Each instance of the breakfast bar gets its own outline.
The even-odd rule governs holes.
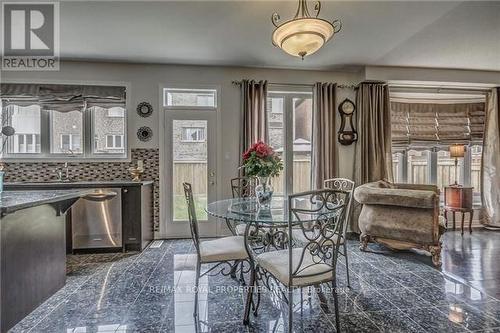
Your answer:
[[[0,208],[1,250],[0,249],[1,271],[0,322],[1,332],[5,332],[57,291],[64,286],[66,279],[66,246],[65,215],[69,208],[81,197],[88,194],[89,190],[81,189],[71,190],[19,191],[5,191],[1,193]]]

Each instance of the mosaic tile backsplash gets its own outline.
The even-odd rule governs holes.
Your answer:
[[[137,160],[143,160],[145,169],[142,180],[154,180],[154,219],[155,231],[158,231],[159,221],[159,149],[131,149],[131,158],[132,162],[69,162],[69,178],[76,181],[106,181],[131,179],[128,168],[136,165]],[[55,169],[63,167],[64,163],[40,162],[17,162],[13,163],[5,163],[5,182],[34,181],[45,181],[56,180]]]

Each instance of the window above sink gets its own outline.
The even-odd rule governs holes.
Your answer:
[[[0,137],[0,144],[5,146],[3,158],[7,160],[69,160],[80,159],[91,160],[124,159],[128,158],[127,136],[126,86],[99,86],[7,83],[1,85],[1,106],[0,121],[3,126],[12,126],[15,130],[15,134],[7,138],[4,136]]]

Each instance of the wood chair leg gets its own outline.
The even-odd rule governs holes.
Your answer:
[[[455,230],[456,226],[456,213],[454,212],[452,212],[453,230]]]
[[[445,209],[443,213],[445,220],[445,226],[447,230],[448,227],[448,215],[446,210]]]

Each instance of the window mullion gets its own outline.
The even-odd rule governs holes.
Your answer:
[[[43,110],[39,111],[41,112],[40,117],[41,122],[40,127],[40,150],[42,155],[45,156],[49,156],[50,154],[50,138],[51,134],[50,117],[50,111],[41,109]]]
[[[438,161],[437,154],[437,149],[433,148],[428,154],[429,175],[429,180],[430,184],[437,184],[437,167]]]

